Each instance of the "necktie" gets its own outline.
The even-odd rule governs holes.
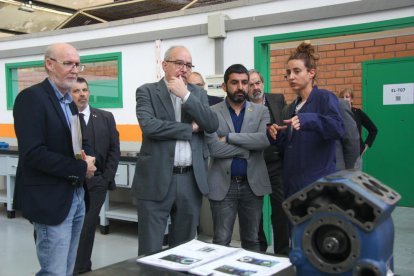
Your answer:
[[[79,117],[81,129],[81,130],[83,134],[86,130],[86,123],[84,118],[85,114],[81,113],[79,113]]]

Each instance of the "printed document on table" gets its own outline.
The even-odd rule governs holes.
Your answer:
[[[212,275],[217,276],[221,275],[225,276],[234,275],[257,275],[264,276],[273,275],[289,267],[291,264],[288,258],[272,256],[248,251],[241,249],[241,250],[212,262],[193,268],[188,272],[199,275]]]
[[[233,248],[204,242],[196,240],[191,241],[186,243],[164,251],[148,256],[137,259],[138,262],[174,270],[187,271],[193,268],[235,252],[242,250],[239,248]]]

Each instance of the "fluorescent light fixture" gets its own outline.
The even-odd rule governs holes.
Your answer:
[[[34,10],[32,6],[32,1],[26,1],[20,5],[18,9],[18,10],[31,13],[35,11]]]
[[[5,3],[13,5],[18,7],[18,10],[30,13],[32,13],[36,11],[39,11],[53,13],[61,15],[68,16],[68,17],[73,15],[73,13],[65,12],[49,8],[46,8],[41,6],[33,5],[32,1],[25,1],[24,3],[13,0],[0,0],[0,3]]]

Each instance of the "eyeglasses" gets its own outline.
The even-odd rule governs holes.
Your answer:
[[[68,61],[60,61],[53,58],[49,57],[49,59],[58,63],[62,64],[65,68],[66,69],[71,70],[76,67],[79,71],[80,72],[81,72],[85,69],[85,65],[78,63],[76,63]]]
[[[181,69],[185,66],[187,70],[193,70],[191,69],[195,66],[193,64],[189,63],[185,63],[184,61],[178,60],[165,60],[165,62],[167,62],[174,63],[174,64],[177,69]]]

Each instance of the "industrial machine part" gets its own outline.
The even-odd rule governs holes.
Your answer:
[[[355,170],[345,170],[326,176],[283,201],[283,207],[289,219],[293,225],[292,236],[292,249],[289,256],[292,263],[296,268],[297,275],[346,275],[369,276],[386,276],[388,271],[393,270],[393,257],[394,227],[391,214],[400,198],[399,194],[376,179],[365,173]]]

